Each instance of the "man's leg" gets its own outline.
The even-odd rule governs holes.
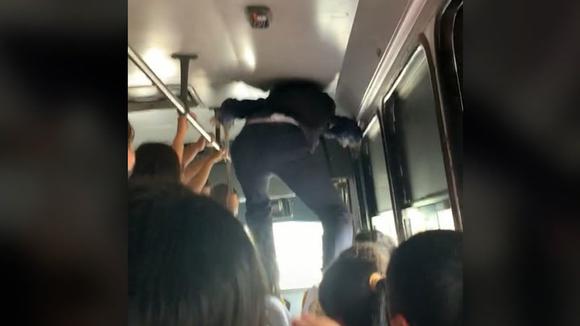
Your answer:
[[[275,172],[296,194],[306,205],[316,213],[321,221],[324,230],[323,239],[323,267],[327,266],[338,254],[352,245],[353,231],[352,218],[337,192],[332,182],[329,172],[325,163],[320,156],[312,155],[306,153],[295,159],[287,162],[282,165],[276,167]]]
[[[279,295],[279,277],[274,244],[270,202],[267,192],[270,174],[267,170],[266,166],[263,161],[257,160],[250,149],[246,146],[248,142],[236,142],[232,148],[232,157],[237,177],[242,187],[246,200],[246,223],[251,231],[254,242],[259,252],[262,263],[265,269],[268,287],[272,294]]]

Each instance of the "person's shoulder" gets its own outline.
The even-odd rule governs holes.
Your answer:
[[[266,299],[266,313],[265,311],[267,326],[290,326],[291,322],[291,317],[289,312],[284,305],[280,299],[273,296],[267,296]]]

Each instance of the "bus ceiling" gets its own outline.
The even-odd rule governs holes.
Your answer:
[[[170,56],[175,53],[197,53],[198,59],[190,63],[189,83],[207,107],[218,106],[226,97],[254,98],[263,96],[272,83],[278,79],[297,78],[311,79],[328,86],[328,90],[333,96],[341,67],[359,0],[317,0],[269,1],[262,4],[253,1],[213,0],[181,1],[129,0],[128,42],[167,86],[180,85],[179,61]],[[128,69],[128,87],[152,86],[150,80],[130,62]]]

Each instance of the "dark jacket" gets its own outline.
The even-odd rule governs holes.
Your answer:
[[[329,95],[308,84],[284,84],[272,89],[269,96],[265,99],[251,100],[242,100],[228,99],[223,102],[221,107],[218,111],[218,119],[223,123],[227,123],[235,119],[246,119],[267,117],[275,113],[280,113],[292,118],[298,122],[304,133],[312,151],[317,147],[320,137],[324,135],[329,138],[335,138],[344,146],[350,145],[354,142],[359,142],[363,134],[353,120],[335,115],[335,103]]]

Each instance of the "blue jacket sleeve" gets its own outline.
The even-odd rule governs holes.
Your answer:
[[[362,140],[362,131],[354,120],[344,117],[338,116],[334,116],[332,119],[328,129],[325,131],[324,136],[327,138],[336,139],[344,147],[352,147],[356,146],[360,144]]]

